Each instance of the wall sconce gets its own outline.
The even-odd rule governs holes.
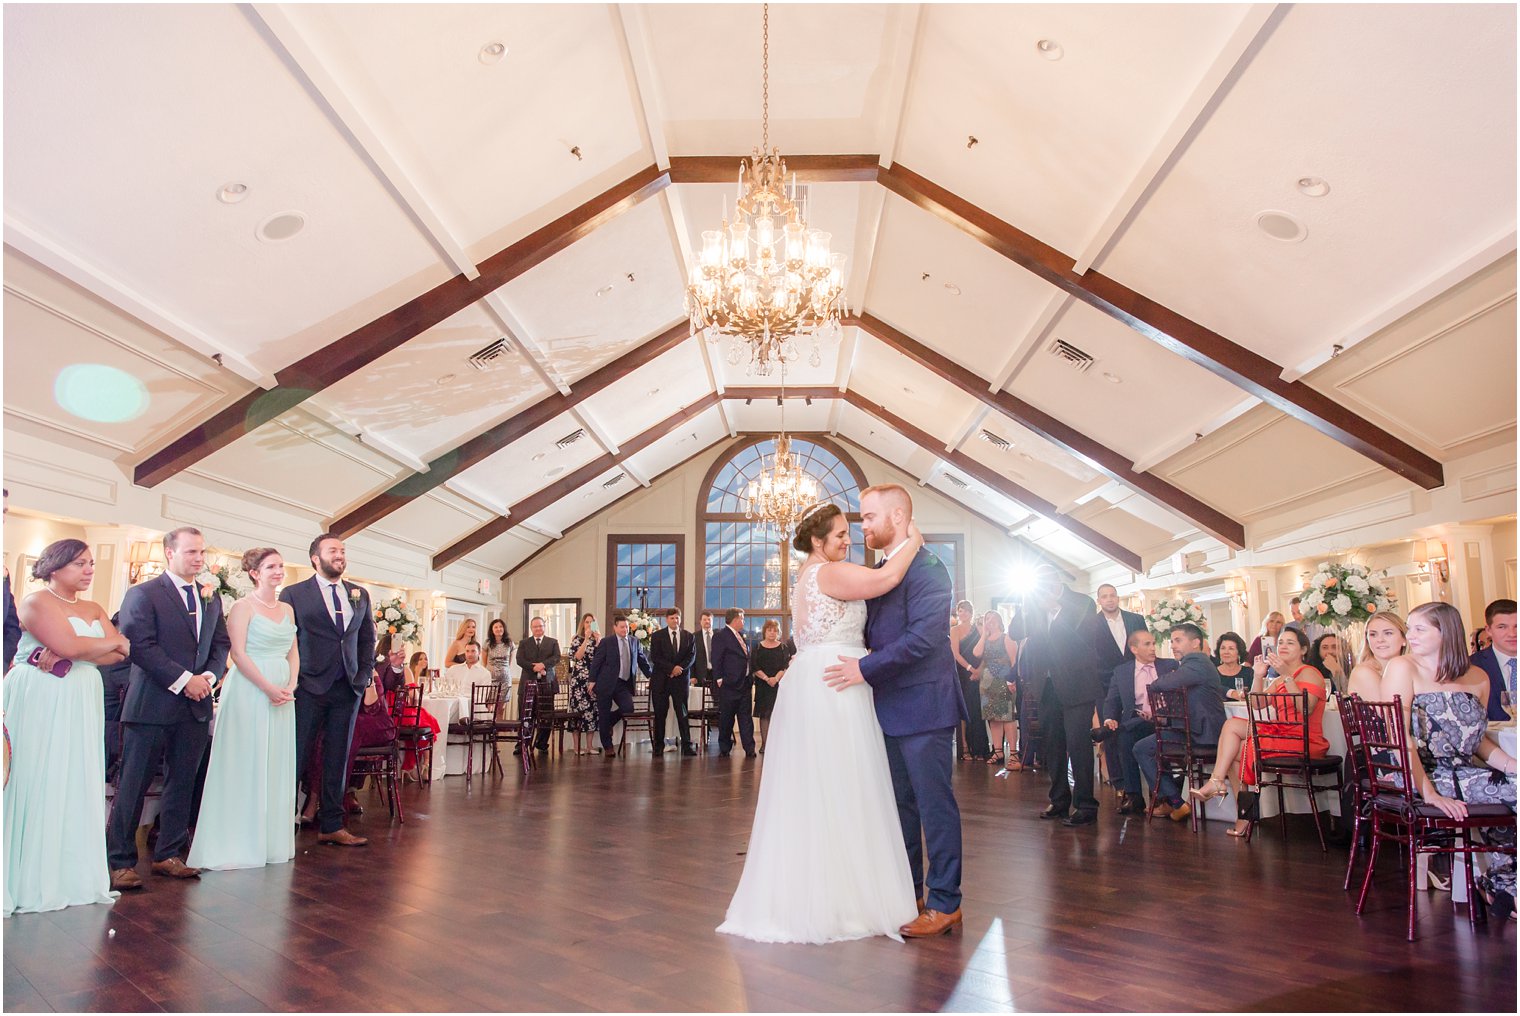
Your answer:
[[[1237,576],[1226,576],[1225,586],[1232,602],[1237,604],[1243,609],[1248,608],[1247,583],[1245,579]]]
[[[1444,583],[1449,583],[1449,566],[1446,548],[1442,540],[1433,539],[1429,540],[1415,540],[1413,555],[1415,563],[1422,566],[1422,571]]]
[[[133,541],[129,550],[129,584],[134,585],[143,580],[155,577],[165,571],[166,563],[162,541]]]

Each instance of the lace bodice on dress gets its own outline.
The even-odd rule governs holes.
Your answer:
[[[803,571],[793,592],[793,638],[799,651],[815,645],[836,644],[863,646],[867,610],[865,601],[847,601],[836,599],[821,592],[818,585],[817,574],[822,565],[812,565]]]

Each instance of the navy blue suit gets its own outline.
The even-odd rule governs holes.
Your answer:
[[[951,782],[954,728],[966,715],[949,638],[949,619],[952,609],[952,585],[944,565],[929,551],[921,547],[898,587],[868,602],[865,639],[869,654],[859,660],[861,673],[873,691],[877,716],[883,730],[895,797],[916,894],[922,896],[927,882],[927,908],[949,915],[961,905],[961,822]],[[930,856],[926,880],[923,855],[925,842]]]
[[[1502,707],[1502,692],[1508,688],[1507,677],[1504,673],[1494,649],[1490,646],[1470,657],[1471,664],[1480,668],[1488,675],[1491,685],[1487,709],[1487,718],[1491,721],[1507,721],[1509,717]]]
[[[1175,668],[1157,678],[1151,685],[1153,689],[1167,691],[1185,689],[1191,741],[1196,745],[1215,745],[1227,718],[1218,671],[1210,656],[1204,652],[1192,652],[1185,655]],[[1156,779],[1156,738],[1154,734],[1137,741],[1132,752],[1142,774],[1147,781]],[[1160,777],[1159,796],[1175,806],[1181,802],[1180,788],[1171,772],[1163,772]]]
[[[163,757],[167,763],[154,861],[186,856],[197,775],[209,740],[212,700],[209,695],[197,701],[169,690],[187,672],[196,675],[209,672],[218,682],[225,674],[230,645],[219,597],[201,598],[198,585],[192,590],[200,622],[199,637],[177,579],[167,573],[127,589],[119,613],[119,630],[131,643],[129,686],[122,704],[122,756],[118,788],[108,825],[108,857],[111,870],[137,866],[136,833],[147,791]]]
[[[621,639],[629,646],[629,670],[625,673],[622,669],[622,653],[619,647],[620,639],[614,635],[600,639],[593,652],[589,669],[589,674],[597,700],[599,731],[604,752],[610,753],[613,747],[611,732],[616,722],[633,711],[634,669],[649,677],[653,669],[648,657],[634,635],[630,634]]]
[[[22,627],[19,620],[19,615],[12,594],[9,576],[7,572],[4,577],[4,634],[3,638],[4,650],[3,670],[8,671],[13,664],[15,655],[18,649],[22,634]]]
[[[1155,731],[1151,721],[1140,715],[1134,688],[1137,661],[1131,657],[1115,667],[1110,675],[1108,695],[1101,708],[1102,720],[1115,720],[1119,725],[1117,731],[1104,745],[1115,747],[1109,754],[1111,776],[1125,793],[1139,795],[1143,792],[1140,767],[1133,754],[1135,743]],[[1157,681],[1178,668],[1177,660],[1157,658],[1154,662]]]
[[[747,755],[754,755],[752,691],[753,686],[748,647],[741,635],[725,624],[722,629],[714,631],[711,648],[710,675],[713,693],[719,704],[719,753],[726,756],[731,752],[734,739],[733,731],[737,722],[740,741]]]

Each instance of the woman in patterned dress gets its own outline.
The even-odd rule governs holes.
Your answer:
[[[971,657],[978,665],[980,673],[979,682],[983,717],[987,722],[992,737],[992,752],[987,764],[998,766],[1006,765],[1010,771],[1020,771],[1022,766],[1013,748],[1017,741],[1014,689],[1014,667],[1017,657],[1017,644],[1007,637],[1002,615],[996,610],[985,613],[980,626],[981,635]]]
[[[581,619],[578,632],[572,639],[568,648],[569,658],[570,709],[574,714],[567,723],[567,729],[572,733],[575,755],[582,756],[592,753],[583,748],[583,737],[589,746],[595,743],[591,736],[598,730],[596,701],[591,689],[589,667],[592,655],[600,638],[594,614],[586,612]]]

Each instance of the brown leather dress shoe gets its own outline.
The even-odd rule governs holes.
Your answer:
[[[1156,817],[1168,818],[1172,815],[1173,809],[1171,805],[1164,800],[1159,800],[1151,810],[1151,814]]]
[[[1179,822],[1186,820],[1192,813],[1192,808],[1190,804],[1184,801],[1181,805],[1173,809],[1169,816],[1172,821]]]
[[[125,868],[110,871],[110,888],[114,891],[126,891],[143,888],[144,882],[134,869]]]
[[[317,838],[318,844],[328,844],[347,847],[355,847],[367,845],[367,838],[355,835],[342,828],[332,833],[320,833]]]
[[[154,862],[151,869],[154,874],[184,879],[197,878],[201,875],[201,869],[187,866],[179,857],[171,857],[162,861]]]
[[[900,927],[900,933],[906,938],[927,938],[949,933],[951,929],[962,923],[962,910],[958,908],[954,913],[946,914],[933,910],[925,910],[913,921]]]

